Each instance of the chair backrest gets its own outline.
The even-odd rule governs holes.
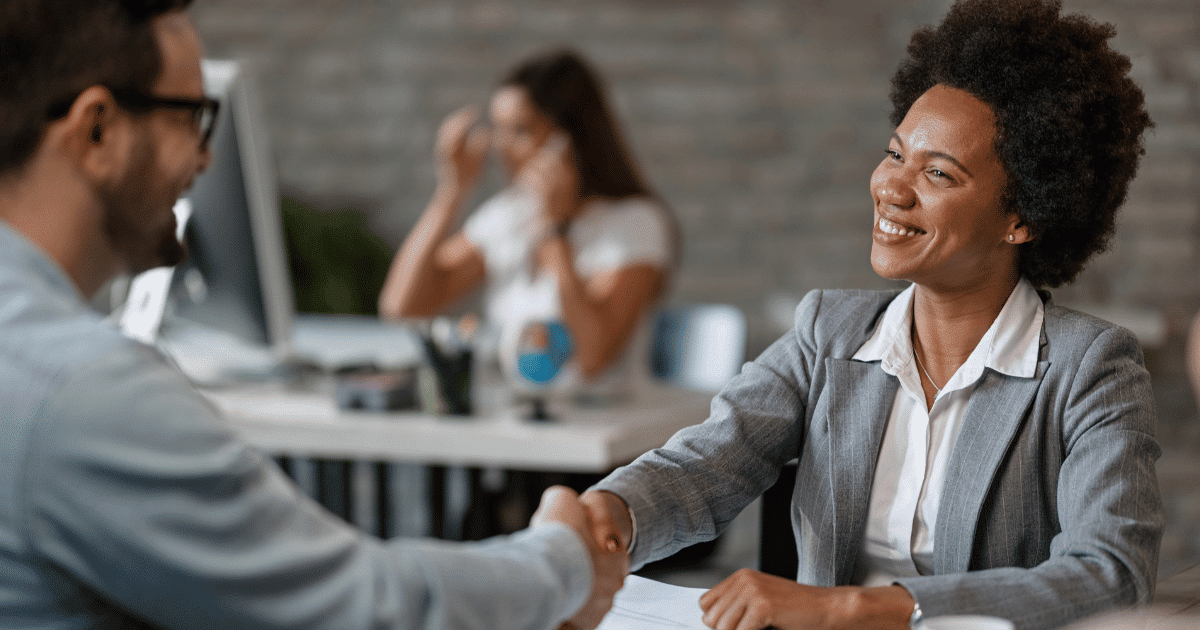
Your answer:
[[[659,378],[684,388],[714,392],[720,389],[728,379],[737,374],[745,359],[746,323],[744,315],[737,307],[726,304],[699,304],[667,308],[659,314],[655,322],[651,356],[651,370]]]
[[[1186,343],[1185,354],[1185,365],[1192,388],[1193,393],[1196,398],[1197,406],[1200,407],[1200,312],[1193,319]]]

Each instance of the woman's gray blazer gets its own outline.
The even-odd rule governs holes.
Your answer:
[[[920,604],[926,616],[954,613],[989,614],[1011,619],[1022,629],[1055,627],[1113,607],[1149,601],[1153,588],[1164,515],[1154,467],[1159,454],[1150,381],[1136,340],[1129,331],[1093,317],[1054,305],[1044,293],[1045,313],[1036,377],[1017,378],[986,370],[973,393],[950,463],[935,529],[935,575],[898,580]],[[747,505],[773,483],[785,462],[799,458],[791,514],[799,559],[798,582],[824,586],[850,584],[862,544],[877,454],[899,381],[872,362],[851,361],[896,292],[813,291],[797,307],[794,328],[749,364],[713,399],[709,420],[679,432],[664,446],[619,469],[597,486],[618,493],[630,505],[638,526],[632,560],[635,567],[716,535]]]

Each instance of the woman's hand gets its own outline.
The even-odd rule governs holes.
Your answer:
[[[913,607],[913,599],[903,587],[893,586],[876,588],[842,587],[826,588],[803,585],[790,580],[743,568],[700,597],[704,623],[715,630],[760,630],[770,627],[780,630],[862,628],[905,628]]]
[[[485,264],[482,253],[462,232],[453,233],[461,204],[466,194],[478,179],[486,155],[489,139],[487,130],[473,126],[478,116],[478,108],[464,107],[446,118],[440,126],[434,148],[438,186],[429,204],[407,237],[393,261],[380,294],[378,305],[380,316],[389,319],[435,316],[483,283],[485,276]]]
[[[743,568],[701,596],[700,607],[704,611],[703,620],[705,624],[718,630],[761,630],[772,626],[781,630],[798,630],[802,628],[827,628],[829,623],[814,600],[821,600],[821,589],[799,584],[794,581]]]
[[[480,115],[476,106],[466,106],[448,116],[439,127],[435,144],[435,159],[437,163],[437,179],[440,193],[460,197],[473,187],[478,180],[486,156],[489,140],[487,130],[474,125]]]
[[[599,547],[608,551],[621,551],[628,555],[632,534],[632,519],[629,509],[623,500],[612,492],[591,490],[581,494],[580,500],[588,514],[592,527],[592,531],[595,542]]]
[[[580,204],[579,193],[579,178],[569,140],[565,134],[559,132],[552,135],[534,157],[531,158],[516,177],[516,183],[542,202],[544,216],[550,227],[569,221],[575,214]]]

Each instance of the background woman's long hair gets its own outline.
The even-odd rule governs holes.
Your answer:
[[[667,223],[672,241],[672,265],[678,266],[681,252],[681,237],[678,222],[669,208],[646,184],[614,118],[599,77],[577,53],[566,48],[534,57],[520,64],[501,81],[501,85],[523,88],[537,109],[569,136],[579,179],[581,198],[596,197],[619,199],[638,196],[654,198]]]

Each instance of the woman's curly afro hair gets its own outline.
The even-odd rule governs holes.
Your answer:
[[[938,83],[965,91],[991,106],[996,119],[995,149],[1008,178],[1003,203],[1031,228],[1033,239],[1021,246],[1020,273],[1037,287],[1055,287],[1074,280],[1091,256],[1105,250],[1115,228],[1115,218],[1143,153],[1142,132],[1153,124],[1145,110],[1143,93],[1128,76],[1130,59],[1107,46],[1116,29],[1081,15],[1060,15],[1060,0],[959,0],[938,27],[919,29],[912,37],[907,54],[892,80],[892,123],[898,126],[915,100]]]

